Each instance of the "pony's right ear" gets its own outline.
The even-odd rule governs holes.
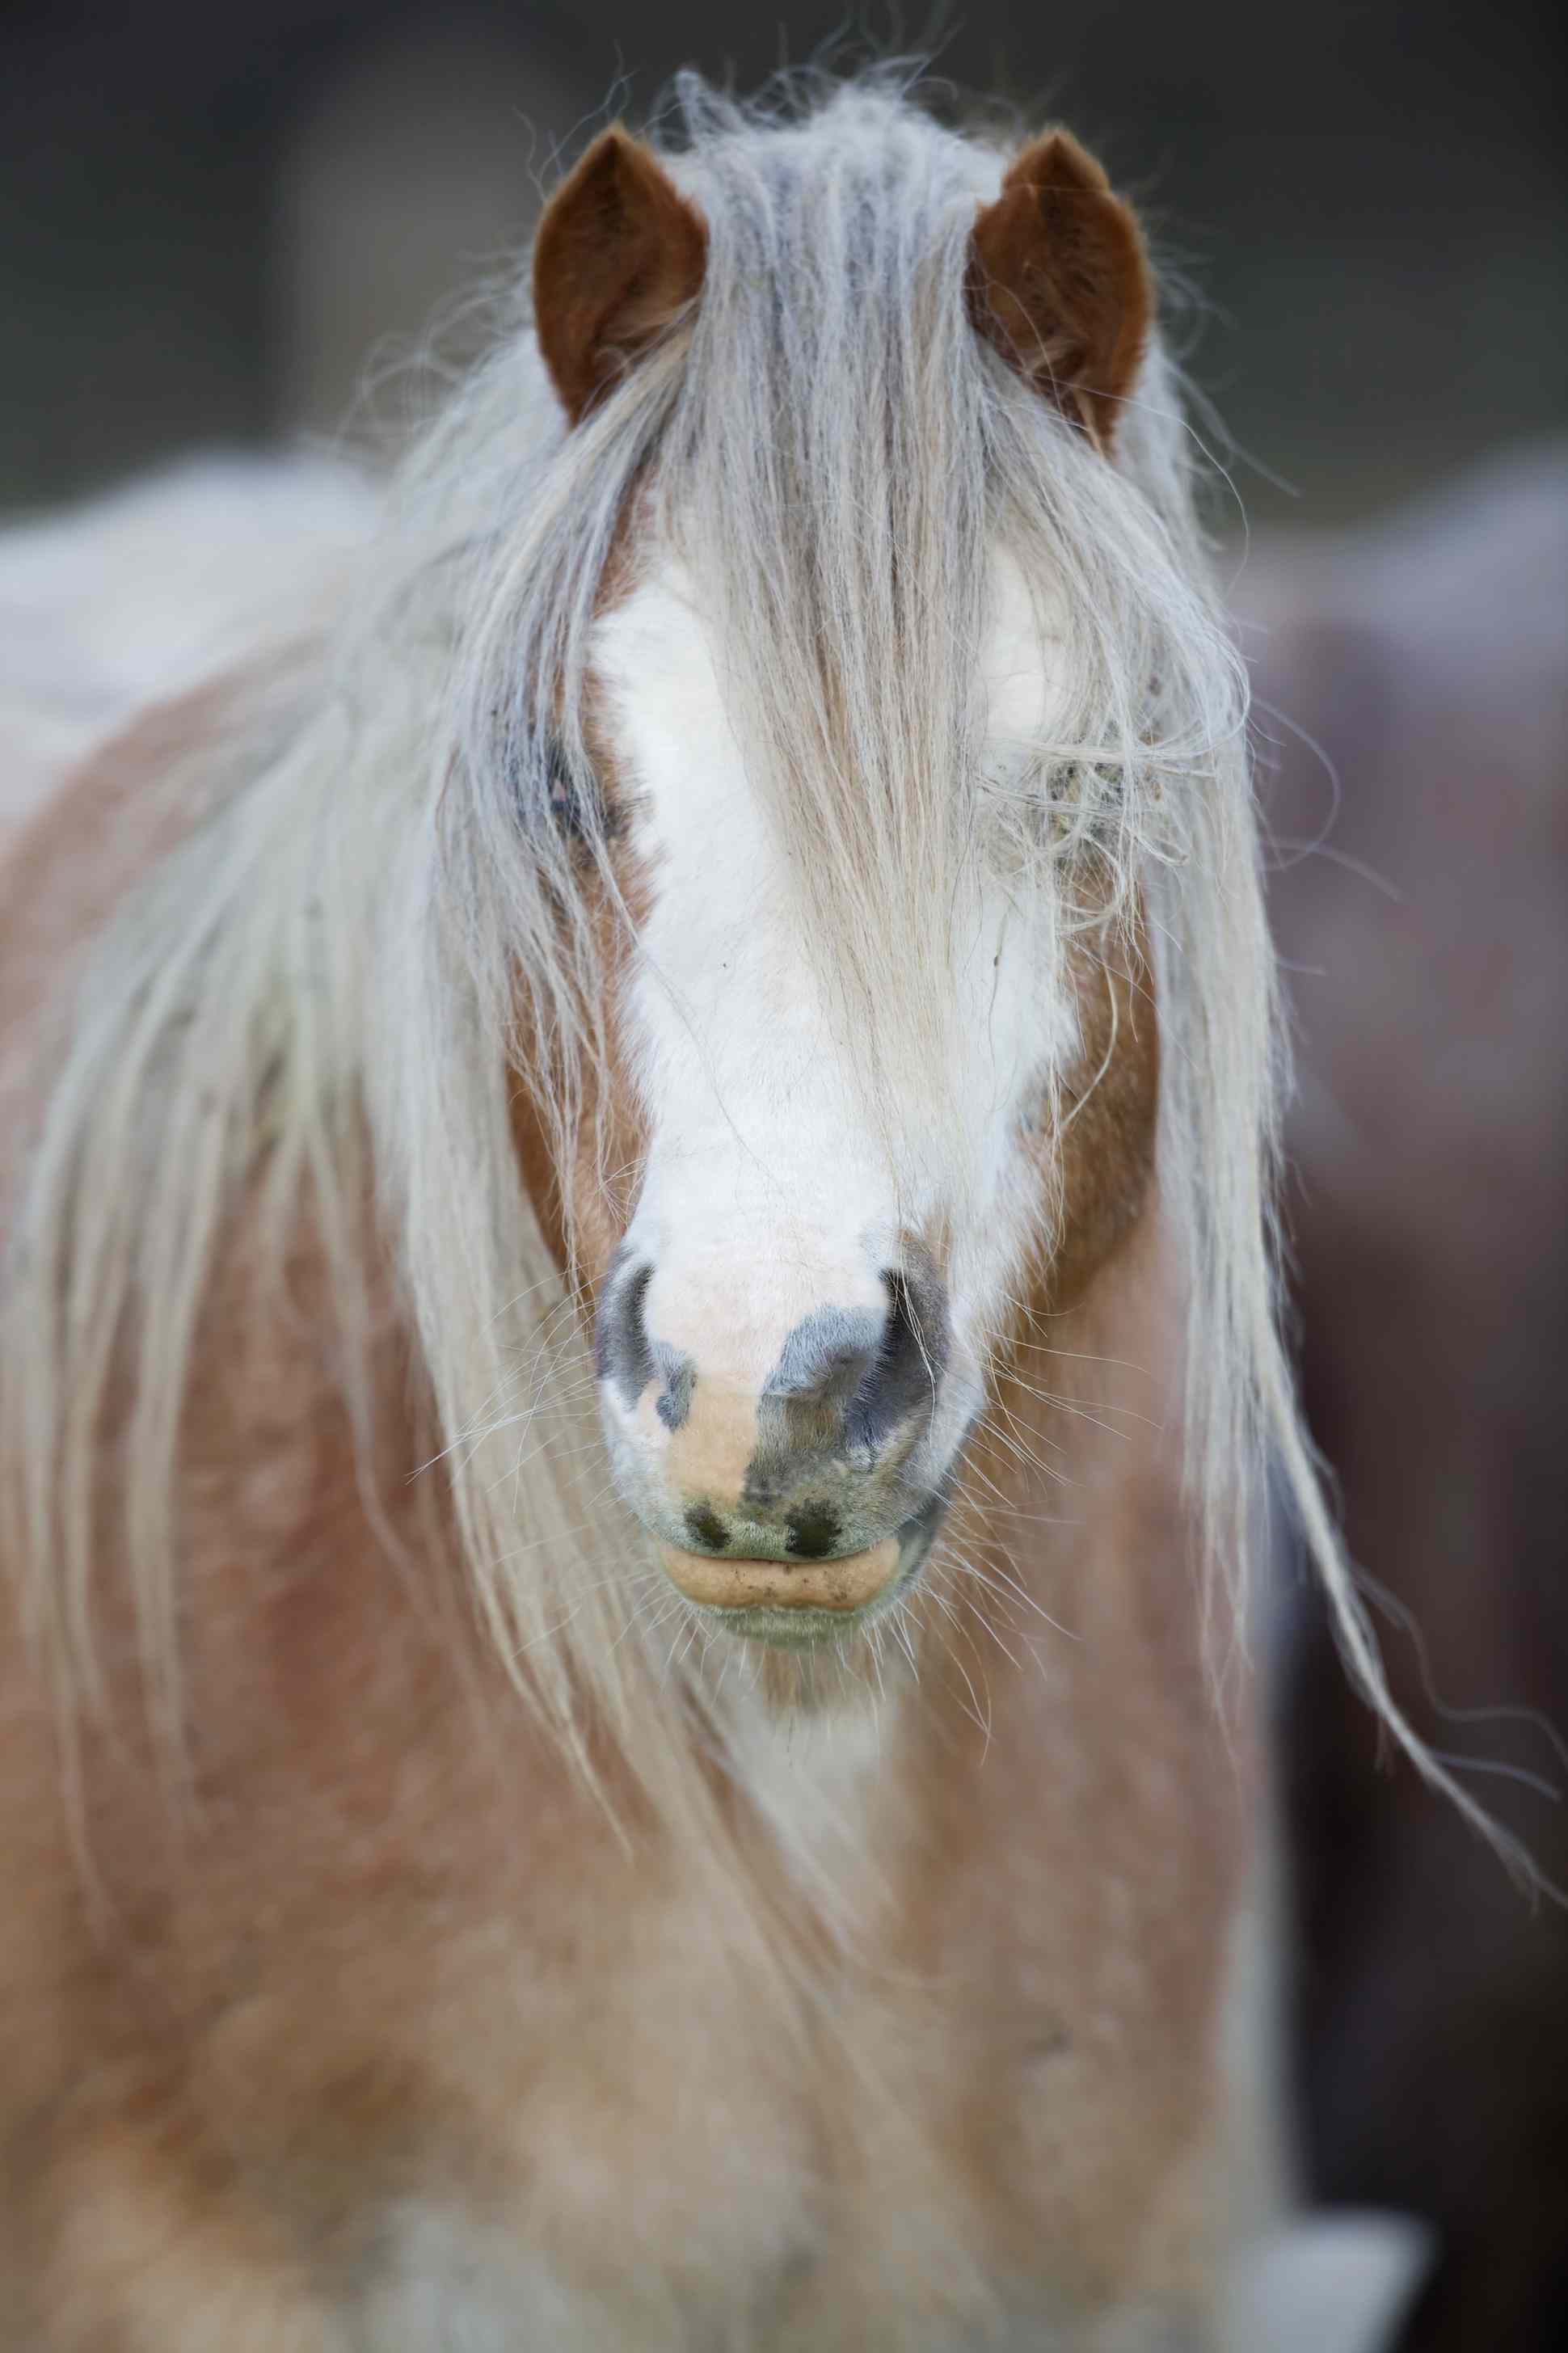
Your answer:
[[[708,237],[703,218],[679,191],[652,152],[617,124],[598,136],[550,201],[537,234],[533,263],[534,308],[540,348],[553,385],[572,423],[579,420],[600,392],[697,298],[701,289]]]

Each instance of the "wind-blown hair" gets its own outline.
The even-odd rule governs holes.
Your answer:
[[[521,1192],[510,1101],[526,1073],[560,1151],[607,1092],[602,933],[584,903],[577,845],[546,821],[552,768],[586,766],[585,648],[607,567],[643,529],[672,533],[719,617],[730,710],[788,852],[809,937],[850,1033],[865,1039],[868,1100],[896,1054],[945,1068],[952,970],[981,859],[1053,880],[1065,958],[1076,923],[1147,922],[1164,1042],[1158,1161],[1162,1205],[1187,1259],[1186,1430],[1194,1514],[1207,1566],[1238,1581],[1271,1465],[1293,1498],[1354,1672],[1420,1769],[1485,1822],[1394,1710],[1301,1432],[1278,1328],[1269,1201],[1283,1071],[1247,753],[1245,679],[1209,586],[1178,389],[1156,341],[1120,427],[1113,467],[973,331],[964,291],[975,206],[996,191],[995,153],[931,121],[889,79],[747,109],[683,81],[666,144],[669,170],[709,225],[701,301],[568,434],[527,327],[516,320],[401,467],[366,575],[328,647],[287,667],[201,767],[208,812],[107,934],[87,975],[32,1155],[4,1306],[3,1443],[31,1616],[72,1685],[93,1689],[92,1571],[108,1386],[117,1356],[134,1369],[134,1402],[117,1433],[120,1533],[153,1692],[176,1722],[174,1470],[198,1312],[226,1211],[248,1182],[276,1257],[302,1199],[321,1228],[345,1342],[342,1372],[363,1435],[375,1414],[364,1345],[384,1250],[413,1328],[458,1542],[497,1641],[525,1687],[571,1735],[596,1704],[629,1726],[649,1663],[625,1634],[629,1526],[575,1472],[593,1434],[592,1388],[576,1318]],[[1058,599],[1070,692],[1020,792],[984,775],[974,709],[988,560],[999,542]],[[892,939],[923,944],[894,1005],[875,987]]]

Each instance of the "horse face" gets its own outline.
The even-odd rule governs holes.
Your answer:
[[[839,1635],[914,1578],[930,1544],[960,1448],[982,1398],[985,1353],[1047,1209],[1045,1156],[1034,1133],[1041,1093],[1082,1049],[1077,1010],[1046,971],[1050,907],[1022,908],[1016,890],[988,886],[953,971],[949,1066],[900,1068],[879,1058],[879,1116],[868,1115],[858,1057],[826,997],[791,880],[725,712],[717,643],[692,582],[673,559],[653,564],[596,628],[594,699],[628,882],[641,912],[617,1006],[623,1075],[636,1105],[620,1128],[639,1137],[630,1219],[598,1282],[597,1360],[604,1425],[619,1493],[657,1537],[677,1586],[735,1632],[796,1644]],[[992,774],[1038,735],[1054,691],[1053,644],[1015,566],[996,560],[983,678]],[[889,963],[889,999],[913,976]]]
[[[952,907],[905,908],[906,939],[886,925],[886,1038],[848,1039],[844,993],[826,983],[801,913],[800,845],[786,858],[725,712],[723,642],[696,584],[669,558],[651,562],[598,624],[594,697],[640,915],[617,1012],[628,1096],[612,1127],[637,1141],[630,1222],[598,1266],[598,1377],[612,1466],[622,1497],[663,1543],[669,1573],[686,1594],[744,1634],[799,1643],[840,1633],[917,1574],[983,1388],[985,1353],[1057,1183],[1063,1224],[1074,1214],[1073,1174],[1037,1135],[1034,1112],[1085,1041],[1055,952],[1048,887],[985,885],[958,955],[948,953]],[[1137,226],[1092,159],[1055,132],[1029,143],[974,213],[963,288],[970,324],[1105,457],[1147,338],[1152,295]],[[542,354],[569,422],[581,424],[651,348],[700,312],[712,224],[653,153],[616,127],[596,140],[549,206],[534,250],[534,296]],[[998,556],[982,668],[993,773],[1041,740],[1057,686],[1049,616]],[[899,994],[941,971],[952,997],[927,1030],[949,1045],[910,1051],[921,1026],[897,1019]],[[576,1233],[603,1227],[597,1188],[579,1174]],[[879,1031],[885,1023],[858,959],[855,1018]],[[1117,1220],[1100,1211],[1077,1221],[1105,1239]]]

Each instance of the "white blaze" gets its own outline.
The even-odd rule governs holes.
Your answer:
[[[650,906],[628,983],[627,1025],[650,1134],[649,1164],[627,1244],[655,1269],[645,1303],[649,1332],[738,1390],[759,1388],[796,1323],[826,1306],[886,1314],[880,1269],[898,1261],[900,1230],[952,1220],[952,1329],[959,1346],[977,1342],[1013,1274],[1023,1238],[1008,1180],[1020,1164],[1019,1121],[1049,1067],[1077,1046],[1075,1012],[1041,977],[1041,930],[1000,882],[987,888],[974,940],[957,979],[964,1055],[958,1071],[894,1073],[900,1121],[896,1168],[860,1105],[802,933],[797,901],[724,708],[721,649],[689,576],[667,559],[598,624],[595,652],[634,853],[649,878]],[[984,668],[988,715],[987,773],[1005,784],[1047,723],[1055,693],[1054,648],[1015,564],[997,557]],[[958,1104],[958,1119],[935,1120],[937,1101]]]

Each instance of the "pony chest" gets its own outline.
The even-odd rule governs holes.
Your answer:
[[[865,1798],[859,1768],[875,1756],[789,1740],[770,1756],[765,1739],[746,1759],[773,1901],[759,1915],[755,1888],[727,1890],[722,1876],[649,1892],[626,1906],[588,1968],[579,1956],[543,1994],[510,2088],[502,2068],[471,2077],[470,2140],[489,2154],[462,2167],[468,2186],[459,2201],[426,2197],[384,2214],[372,2337],[378,2347],[428,2346],[430,2312],[465,2317],[449,2340],[467,2348],[623,2344],[644,2348],[837,2342],[821,2332],[837,2322],[890,2176],[886,2131],[876,2157],[865,2147],[868,2083],[857,2080],[857,2052],[881,2077],[889,1989],[881,1973],[823,1959],[820,1933],[864,1861]],[[931,2103],[903,2073],[892,2136],[931,2152]],[[816,1977],[763,1928],[771,1918],[774,1938],[809,1918],[820,1937]],[[928,2222],[947,2237],[950,2186],[928,2171],[919,2195]]]
[[[540,2025],[510,2084],[504,2066],[473,2078],[456,2168],[430,2147],[422,2195],[383,2207],[374,2231],[381,2251],[363,2326],[378,2350],[448,2344],[479,2353],[622,2345],[658,2348],[736,2342],[765,2345],[798,2280],[820,2263],[825,2150],[816,2086],[798,2066],[798,2045],[761,1984],[747,1989],[731,1957],[704,1962],[677,1918],[629,1924],[628,1950],[595,1982],[579,1979],[552,2023]],[[462,2181],[456,2193],[437,2186],[456,2170]]]

